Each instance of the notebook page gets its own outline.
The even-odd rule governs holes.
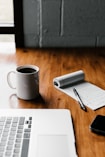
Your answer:
[[[69,84],[65,86],[56,86],[56,84],[54,84],[55,88],[56,88],[61,91],[70,96],[76,100],[77,100],[75,95],[73,91],[73,88],[76,88],[85,105],[94,110],[95,110],[103,106],[105,106],[105,90],[104,90],[97,86],[93,84],[83,80],[84,81],[73,83],[74,84]],[[56,77],[55,79],[52,81],[56,81]],[[58,77],[57,78],[58,80]]]

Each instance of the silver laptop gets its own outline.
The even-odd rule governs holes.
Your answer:
[[[65,109],[0,109],[0,157],[77,157],[75,145],[75,140],[72,122],[70,111]]]

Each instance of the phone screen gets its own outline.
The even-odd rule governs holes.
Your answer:
[[[99,134],[105,135],[105,116],[99,115],[97,115],[90,126],[91,131],[92,131]]]

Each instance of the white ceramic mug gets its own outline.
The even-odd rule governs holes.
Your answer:
[[[12,89],[16,89],[17,93],[17,97],[22,99],[27,100],[35,99],[39,94],[39,67],[38,67],[34,65],[22,65],[24,66],[20,66],[16,68],[16,71],[10,71],[7,75],[7,81],[9,85]],[[16,74],[16,87],[13,86],[12,77],[11,73],[12,74]]]

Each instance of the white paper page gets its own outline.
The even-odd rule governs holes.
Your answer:
[[[75,95],[73,91],[74,86],[77,90],[80,96],[83,101],[84,104],[90,108],[94,110],[95,110],[103,106],[105,106],[105,90],[104,90],[93,84],[85,81],[81,82],[78,82],[80,83],[74,85],[73,83],[73,85],[69,84],[65,86],[61,86],[61,87],[54,85],[55,87],[56,88],[61,91],[70,96],[76,100],[77,100]],[[56,79],[57,78],[53,79],[56,80]]]

